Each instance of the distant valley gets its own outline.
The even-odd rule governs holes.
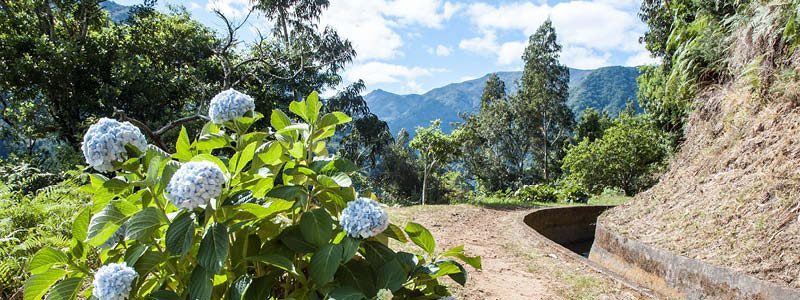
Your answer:
[[[458,112],[472,112],[477,110],[480,104],[480,97],[490,73],[480,78],[447,85],[422,94],[399,95],[379,89],[371,92],[364,97],[371,111],[388,123],[391,131],[395,135],[401,128],[406,128],[413,137],[415,126],[427,126],[431,120],[441,119],[443,130],[448,133],[452,128],[450,122],[461,122]],[[576,113],[576,117],[585,109],[590,107],[600,111],[605,110],[614,117],[624,109],[628,101],[633,101],[637,110],[641,110],[636,99],[637,87],[636,78],[639,74],[637,67],[610,66],[592,70],[570,69],[569,96],[567,104]],[[506,85],[507,93],[511,94],[517,90],[513,82],[521,77],[522,72],[496,72]]]

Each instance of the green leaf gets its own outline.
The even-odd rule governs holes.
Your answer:
[[[306,98],[305,104],[306,102],[306,114],[309,123],[315,123],[319,115],[319,112],[322,107],[322,103],[319,100],[318,92],[314,91]]]
[[[195,156],[190,160],[193,161],[209,161],[217,165],[224,174],[228,174],[228,169],[224,163],[218,158],[212,155],[208,154],[200,154]]]
[[[337,244],[325,244],[312,255],[310,263],[308,267],[309,275],[314,283],[319,286],[323,286],[332,280],[336,272],[340,265],[343,249],[341,245]]]
[[[276,109],[274,109],[271,114],[270,121],[272,127],[276,130],[280,130],[290,125],[291,125],[291,121],[287,115],[280,110]]]
[[[359,249],[360,245],[360,240],[353,238],[349,236],[345,236],[340,243],[343,248],[343,254],[341,263],[345,263],[351,259],[355,255]]]
[[[166,232],[165,241],[167,250],[175,254],[179,254],[183,256],[187,254],[193,245],[193,240],[196,227],[190,213],[184,212],[173,220],[172,224],[168,228]]]
[[[307,114],[305,101],[292,101],[289,105],[289,110],[300,117],[305,121],[310,124],[310,120]]]
[[[30,261],[29,269],[32,274],[37,274],[45,272],[51,267],[56,264],[67,264],[69,259],[67,255],[61,251],[50,247],[46,247],[39,250],[34,256],[31,262]]]
[[[441,254],[440,256],[447,257],[454,257],[459,259],[463,261],[474,268],[478,269],[482,269],[481,263],[481,259],[479,256],[471,257],[465,255],[463,251],[464,247],[462,244],[458,246],[453,248]]]
[[[381,266],[386,264],[393,260],[395,256],[395,252],[383,244],[375,241],[365,241],[361,243],[364,249],[364,256],[371,265],[376,266]]]
[[[252,214],[258,218],[262,218],[270,216],[273,214],[285,211],[292,207],[293,202],[281,199],[275,198],[271,198],[271,201],[265,204],[265,206],[260,205],[252,203],[245,203],[238,206],[237,209],[248,212]]]
[[[352,185],[352,181],[346,174],[342,173],[338,173],[331,177],[324,175],[317,175],[317,181],[325,187],[332,188],[344,187],[348,187]]]
[[[432,255],[435,249],[435,241],[431,233],[425,228],[421,225],[413,222],[409,222],[405,227],[405,231],[408,235],[412,242],[413,242],[424,250],[428,253]]]
[[[67,274],[67,271],[60,269],[48,269],[47,271],[32,275],[25,283],[23,292],[24,300],[39,300],[45,295],[52,285],[56,283],[60,279]]]
[[[165,164],[163,169],[161,173],[160,179],[157,187],[156,194],[161,194],[168,185],[172,177],[176,171],[180,168],[181,164],[176,161],[170,160]]]
[[[215,133],[211,134],[205,134],[199,137],[197,143],[196,141],[195,147],[199,150],[212,150],[216,149],[223,148],[229,145],[229,141],[228,137],[222,134]]]
[[[397,259],[392,259],[392,260],[380,267],[377,271],[377,288],[386,288],[394,292],[401,288],[405,282],[407,278],[407,274],[402,266]]]
[[[262,262],[276,267],[289,272],[295,274],[297,273],[295,267],[290,259],[286,257],[276,253],[268,253],[266,254],[261,254],[245,258],[245,260]]]
[[[455,273],[452,273],[448,274],[449,277],[458,283],[463,286],[465,286],[468,279],[467,272],[462,265],[456,262],[452,261],[450,262],[458,267],[459,271],[459,272]]]
[[[132,217],[127,223],[125,234],[125,240],[138,240],[143,241],[143,239],[149,239],[150,234],[155,227],[161,224],[163,217],[161,212],[155,207],[147,207]]]
[[[419,258],[415,255],[410,253],[404,252],[398,252],[396,256],[396,259],[404,266],[404,270],[405,270],[409,273],[417,268],[417,266],[419,263]]]
[[[196,266],[192,272],[190,279],[188,288],[189,292],[189,299],[198,300],[210,300],[212,295],[213,285],[213,278],[214,274],[206,270],[201,266]]]
[[[125,253],[124,261],[127,266],[134,266],[138,261],[144,254],[148,249],[149,245],[143,244],[139,244],[134,247],[126,250]]]
[[[247,203],[251,204],[257,201],[253,196],[253,192],[250,190],[239,190],[228,196],[224,201],[222,205],[225,206],[230,206],[243,204]]]
[[[87,238],[89,239],[88,243],[93,246],[98,246],[107,240],[117,229],[124,222],[122,222],[126,217],[115,205],[114,200],[106,205],[106,207],[92,217],[89,225]]]
[[[281,157],[283,153],[283,149],[280,143],[270,142],[271,143],[264,144],[256,150],[254,163],[253,167],[257,168],[263,165],[274,165],[282,162]]]
[[[181,125],[181,128],[178,139],[176,143],[176,153],[172,156],[182,161],[187,161],[192,158],[192,154],[190,148],[190,142],[185,127]]]
[[[255,153],[256,147],[259,145],[256,143],[251,143],[245,147],[245,149],[240,152],[235,153],[230,162],[230,168],[234,173],[238,173],[245,168],[245,167],[253,158]]]
[[[281,275],[277,274],[269,274],[258,278],[254,278],[251,286],[259,288],[248,289],[245,295],[245,300],[261,300],[271,298],[270,293],[273,287],[277,282],[277,278]]]
[[[319,208],[306,212],[302,214],[299,225],[304,239],[313,245],[318,247],[324,245],[331,239],[332,233],[332,225],[333,227],[331,216],[323,209]]]
[[[227,300],[243,300],[245,294],[247,290],[252,282],[252,275],[246,274],[241,276],[233,282],[228,291]]]
[[[159,265],[164,262],[165,255],[160,252],[156,251],[152,251],[148,250],[139,258],[134,266],[134,268],[138,274],[145,274],[151,271],[155,267]]]
[[[179,295],[172,291],[164,290],[160,290],[149,294],[149,297],[156,300],[182,300]]]
[[[367,297],[360,291],[352,287],[346,286],[342,286],[344,287],[339,287],[330,292],[325,299],[328,300],[361,300]]]
[[[206,232],[201,242],[198,254],[198,263],[206,270],[215,274],[219,274],[228,255],[230,246],[228,234],[227,226],[221,223],[215,223],[210,226]]]
[[[316,126],[319,128],[323,128],[334,125],[343,124],[352,121],[350,117],[345,114],[341,112],[332,112],[328,113],[322,117]]]
[[[367,297],[375,297],[377,290],[375,283],[375,277],[372,270],[367,266],[365,262],[358,260],[351,260],[339,268],[335,276],[337,282],[338,282],[343,286],[348,286],[363,292]]]
[[[53,287],[48,295],[47,294],[46,300],[70,300],[75,299],[80,288],[83,282],[84,277],[74,277],[70,278],[67,278],[61,281]]]
[[[86,208],[82,209],[75,219],[72,224],[72,232],[73,238],[81,242],[86,240],[88,236],[88,231],[89,223],[91,215],[90,208],[86,207]]]
[[[394,239],[402,243],[406,243],[409,241],[408,240],[405,234],[402,229],[395,225],[390,223],[387,228],[383,233],[385,235],[390,238]]]
[[[310,253],[315,251],[316,247],[305,240],[302,236],[299,226],[296,225],[288,227],[282,231],[278,238],[286,247],[293,251],[301,253]]]

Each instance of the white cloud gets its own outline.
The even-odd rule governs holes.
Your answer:
[[[539,4],[529,3],[510,3],[499,5],[494,5],[483,3],[475,3],[466,8],[466,13],[482,36],[461,40],[459,47],[473,52],[497,57],[497,65],[507,65],[519,62],[528,38],[549,17],[552,21],[557,33],[559,41],[563,45],[562,63],[580,68],[605,66],[609,61],[611,51],[619,51],[637,55],[642,50],[636,39],[646,29],[636,15],[637,2],[633,0],[597,0],[593,2],[581,1],[562,2],[551,6],[545,3]],[[503,41],[497,40],[501,33],[519,34],[519,38]]]
[[[356,60],[363,61],[377,59],[391,59],[404,54],[399,50],[404,44],[403,37],[397,32],[407,26],[417,25],[429,28],[441,28],[443,23],[451,18],[463,6],[440,0],[396,0],[392,1],[382,0],[367,1],[359,0],[341,0],[332,2],[321,18],[321,24],[334,27],[340,35],[347,38],[352,42],[357,53]],[[413,33],[407,36],[413,38]]]
[[[191,2],[189,3],[189,7],[191,10],[195,10],[200,8],[201,6],[196,2]]]
[[[439,56],[448,56],[452,53],[452,49],[442,45],[438,45],[435,51],[436,55]]]
[[[570,67],[580,69],[594,69],[609,65],[609,59],[611,58],[611,54],[607,52],[598,55],[590,49],[576,46],[571,46],[562,48],[561,59],[560,59],[562,63]]]
[[[413,80],[411,80],[407,82],[406,86],[407,91],[413,94],[421,94],[425,92],[425,91],[420,84]]]
[[[345,73],[344,77],[349,81],[355,81],[362,78],[370,84],[383,83],[415,82],[415,78],[422,77],[431,76],[435,73],[447,71],[442,69],[416,67],[410,67],[379,62],[371,62],[364,64],[352,65]]]
[[[629,57],[625,62],[625,66],[633,66],[650,65],[659,64],[660,60],[656,58],[652,57],[648,51],[644,50],[635,55]]]
[[[232,18],[240,17],[244,17],[252,6],[251,2],[248,0],[209,0],[205,6],[206,10],[211,11],[217,9],[227,17]]]

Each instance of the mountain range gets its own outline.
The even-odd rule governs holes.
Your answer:
[[[480,105],[480,98],[490,73],[480,78],[446,85],[422,94],[399,95],[379,89],[370,92],[364,98],[372,112],[387,123],[394,134],[405,127],[413,137],[416,126],[428,127],[430,120],[441,119],[443,132],[448,132],[453,129],[451,123],[464,121],[458,116],[459,112],[476,112]],[[636,78],[640,74],[637,67],[610,66],[592,70],[570,69],[569,96],[567,103],[578,119],[582,111],[590,107],[600,111],[605,110],[614,118],[625,108],[627,102],[633,102],[637,111],[641,111],[636,100],[637,87]],[[508,95],[518,90],[514,82],[520,79],[522,72],[497,72],[498,77],[504,81]]]

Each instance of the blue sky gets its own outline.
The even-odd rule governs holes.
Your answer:
[[[562,47],[561,62],[572,68],[589,69],[613,65],[636,66],[655,62],[637,39],[647,28],[637,17],[640,2],[636,0],[550,1],[508,1],[404,0],[330,0],[331,5],[322,17],[321,24],[334,27],[340,35],[352,41],[358,54],[355,61],[347,67],[343,75],[346,82],[362,79],[367,83],[367,92],[378,88],[399,94],[420,93],[451,83],[480,77],[491,72],[521,70],[523,65],[520,57],[529,37],[547,17],[552,19]],[[209,12],[214,6],[233,19],[242,19],[250,4],[249,0],[199,0],[187,1],[159,0],[159,9],[165,11],[169,4],[184,5],[198,20],[211,27],[221,29],[221,23]],[[256,30],[268,33],[270,26],[263,18],[256,16],[248,21],[239,39],[245,42],[252,40]],[[118,4],[128,5],[139,4],[142,0],[116,0]],[[329,95],[336,91],[325,91]]]

